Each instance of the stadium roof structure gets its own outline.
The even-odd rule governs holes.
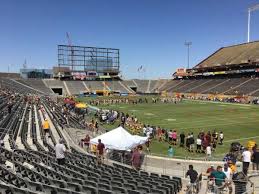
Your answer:
[[[250,65],[254,63],[259,63],[259,41],[255,41],[253,42],[245,43],[221,48],[195,66],[193,69],[204,69],[215,68],[224,66],[226,67],[230,67],[236,65],[244,65],[248,64]]]

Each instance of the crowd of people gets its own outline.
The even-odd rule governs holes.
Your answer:
[[[133,134],[143,135],[149,137],[149,141],[156,139],[160,142],[169,142],[170,146],[167,153],[172,153],[173,146],[179,146],[185,148],[187,151],[192,152],[201,153],[205,153],[207,157],[205,158],[210,159],[212,155],[212,152],[216,150],[217,145],[223,145],[224,139],[224,132],[220,131],[213,130],[213,132],[201,130],[195,138],[194,132],[186,133],[183,131],[179,134],[177,130],[170,130],[162,128],[159,126],[155,126],[141,123],[137,117],[133,115],[129,115],[128,113],[121,112],[114,110],[106,110],[100,109],[96,112],[95,117],[98,118],[101,123],[106,123],[113,124],[117,121],[119,124],[119,126],[126,127]],[[149,142],[147,148],[149,151]],[[173,154],[167,154],[171,156]]]
[[[98,106],[102,105],[106,105],[123,104],[133,104],[131,105],[140,104],[144,104],[152,103],[154,104],[159,102],[164,103],[173,103],[175,104],[183,100],[181,98],[171,97],[153,97],[149,98],[143,97],[112,97],[114,98],[109,98],[90,100],[89,103],[91,105]]]
[[[199,191],[200,183],[202,176],[206,176],[208,181],[207,188],[209,192],[219,193],[219,191],[226,189],[228,192],[230,194],[233,192],[233,186],[235,186],[235,193],[246,193],[246,186],[249,181],[248,175],[248,171],[251,161],[253,164],[252,169],[258,171],[259,169],[259,149],[256,143],[250,151],[248,148],[242,147],[236,151],[240,152],[242,164],[242,169],[243,170],[239,171],[236,164],[237,160],[232,158],[224,159],[224,166],[218,165],[216,169],[213,164],[208,168],[206,172],[198,174],[198,172],[194,169],[193,165],[190,165],[188,170],[185,176],[190,178],[190,183],[187,189],[193,188],[194,187],[196,191]]]

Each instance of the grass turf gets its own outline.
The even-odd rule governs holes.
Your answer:
[[[186,133],[193,132],[195,136],[202,130],[206,131],[210,130],[212,132],[215,128],[216,132],[223,131],[224,135],[224,141],[226,141],[223,146],[218,145],[216,151],[213,155],[216,157],[221,158],[229,149],[232,140],[239,139],[238,141],[246,145],[249,140],[254,140],[259,142],[259,106],[253,105],[232,104],[224,103],[217,103],[186,100],[177,104],[165,104],[161,103],[155,104],[144,104],[130,105],[126,104],[103,106],[99,107],[122,111],[131,115],[137,116],[140,122],[156,126],[159,126],[166,129],[176,129],[179,135],[183,131]],[[151,153],[157,155],[166,155],[169,144],[165,142],[161,143],[154,140],[151,145]],[[183,149],[176,146],[175,149],[175,155],[182,157],[204,157],[204,155],[193,153],[189,153]],[[118,126],[118,122],[113,125],[104,125],[108,128],[114,128]],[[250,138],[248,139],[242,139],[243,138]]]

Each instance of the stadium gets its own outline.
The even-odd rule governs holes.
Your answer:
[[[0,72],[0,193],[23,193],[74,194],[80,193],[95,194],[177,194],[208,193],[221,194],[225,193],[246,194],[259,193],[259,149],[257,145],[259,141],[259,41],[249,41],[245,43],[230,45],[219,48],[191,68],[177,68],[168,79],[125,79],[121,76],[122,70],[123,50],[116,48],[110,48],[63,44],[57,45],[57,64],[50,68],[27,68],[25,64],[19,73],[9,72]],[[254,6],[250,11],[256,11],[259,6]],[[143,70],[141,65],[137,71]]]

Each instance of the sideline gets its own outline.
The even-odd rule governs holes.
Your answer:
[[[242,104],[238,103],[224,102],[212,101],[200,100],[186,99],[182,99],[185,101],[201,102],[211,103],[222,104],[230,105],[243,106],[248,106],[249,107],[254,106],[256,105],[248,104]]]
[[[259,138],[259,134],[258,136],[253,136],[244,138],[234,139],[223,141],[223,143],[226,142],[230,142],[237,141],[250,139]]]

